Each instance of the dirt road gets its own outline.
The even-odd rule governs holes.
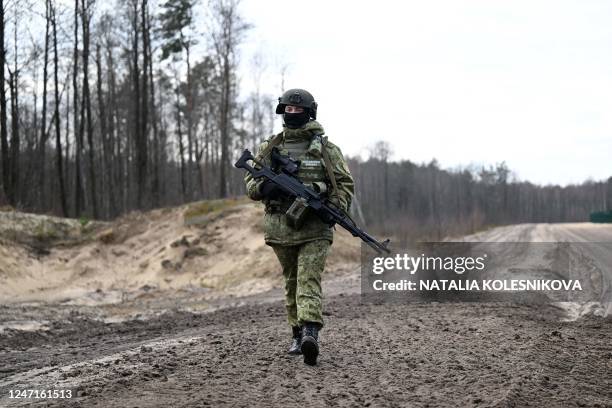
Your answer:
[[[560,276],[568,279],[579,278],[585,287],[585,291],[592,301],[578,302],[567,302],[561,305],[566,310],[566,318],[575,319],[585,314],[594,313],[598,315],[612,315],[612,224],[575,223],[563,224],[525,224],[502,227],[461,238],[460,240],[491,243],[507,242],[536,243],[532,246],[524,245],[508,246],[499,270],[491,271],[501,277],[507,277],[518,271],[523,272],[534,277],[539,275],[537,268],[546,269],[550,272],[565,274],[569,272],[571,276]],[[569,268],[561,273],[552,261],[555,255],[545,252],[556,247],[545,243],[568,242]]]
[[[0,316],[36,322],[44,318],[46,330],[5,330],[0,335],[0,406],[98,406],[102,407],[171,406],[336,406],[499,407],[612,406],[612,319],[588,314],[569,322],[567,310],[550,306],[531,307],[497,303],[493,304],[463,303],[393,305],[362,302],[358,294],[358,275],[330,278],[326,283],[326,328],[322,331],[320,363],[315,367],[304,366],[300,358],[285,355],[290,335],[278,289],[239,299],[220,300],[213,312],[195,308],[187,295],[168,298],[168,292],[154,291],[129,307],[142,309],[142,316],[114,323],[108,317],[117,305],[82,306],[34,303],[1,306]],[[504,227],[466,238],[478,241],[578,241],[612,242],[612,226],[594,226],[590,224],[536,225]],[[76,398],[69,400],[17,400],[8,398],[10,389],[72,389]],[[601,266],[604,282],[610,282],[610,254],[596,250],[591,254]]]

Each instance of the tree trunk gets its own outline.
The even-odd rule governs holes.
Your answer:
[[[143,152],[142,111],[141,81],[139,63],[139,37],[140,31],[138,7],[138,0],[132,0],[132,37],[132,47],[131,51],[132,63],[131,71],[132,81],[133,127],[132,129],[134,145],[134,154],[135,158],[134,163],[136,178],[136,208],[142,208],[145,189],[145,184],[144,180],[145,176],[146,157],[143,161]]]
[[[210,132],[211,134],[210,125],[211,121],[209,108],[207,108],[207,116],[205,121],[204,130],[205,134],[204,149],[204,182],[205,186],[204,193],[204,197],[208,200],[210,197],[210,185],[211,181],[210,174],[211,171],[210,166]]]
[[[152,159],[153,163],[152,198],[154,207],[159,207],[161,202],[160,199],[161,192],[160,173],[160,148],[158,122],[159,118],[155,100],[155,91],[153,71],[151,38],[150,35],[152,29],[151,26],[151,18],[147,8],[146,12],[147,22],[146,28],[143,33],[143,37],[145,44],[145,48],[147,55],[147,60],[146,69],[148,69],[149,88],[150,98],[150,106],[153,135],[153,152]]]
[[[102,196],[106,197],[104,209],[104,214],[107,219],[110,215],[111,202],[115,201],[115,193],[112,179],[111,170],[113,166],[111,159],[111,146],[109,138],[108,125],[108,116],[106,108],[106,101],[103,95],[102,86],[102,67],[101,58],[100,45],[98,42],[96,50],[97,84],[97,92],[98,112],[102,145],[102,166],[99,171],[102,177]]]
[[[229,160],[228,153],[230,140],[229,131],[229,105],[231,86],[230,76],[229,55],[224,55],[223,70],[223,87],[222,94],[221,117],[221,149],[219,189],[219,194],[222,199],[227,195],[227,177],[226,173],[227,169],[227,164]]]
[[[84,108],[86,112],[88,148],[89,158],[89,183],[94,220],[99,218],[96,189],[95,165],[95,161],[93,137],[93,127],[91,107],[91,98],[89,84],[89,64],[90,28],[90,8],[92,3],[85,3],[85,0],[82,0],[82,21],[83,43],[83,96]],[[81,111],[83,112],[83,107]]]
[[[144,196],[148,190],[147,185],[148,181],[146,176],[148,164],[148,99],[147,90],[148,76],[148,60],[149,58],[146,41],[147,41],[147,27],[146,20],[147,0],[142,0],[141,5],[141,20],[142,40],[143,44],[142,51],[143,55],[142,72],[142,84],[140,94],[140,99],[141,105],[140,110],[141,116],[139,120],[140,126],[139,136],[140,140],[138,151],[139,180],[139,209],[148,204],[144,200]],[[136,53],[136,59],[138,58]]]
[[[108,123],[108,133],[110,149],[111,161],[114,165],[109,169],[113,194],[115,198],[110,200],[110,208],[111,216],[119,215],[121,206],[120,203],[124,203],[125,199],[122,186],[125,181],[123,174],[123,168],[120,145],[118,135],[118,131],[120,127],[119,120],[119,111],[117,97],[117,89],[114,60],[112,52],[112,47],[107,41],[106,48],[107,68],[110,93],[109,107],[113,106]]]
[[[82,133],[82,125],[79,121],[78,112],[79,114],[78,99],[78,21],[79,7],[78,0],[75,0],[74,33],[73,66],[73,97],[74,127],[73,127],[75,135],[75,162],[74,166],[75,176],[75,216],[79,217],[82,211],[83,199],[81,167]]]
[[[10,162],[11,166],[10,173],[10,193],[8,196],[11,205],[16,206],[19,200],[19,193],[18,189],[19,181],[19,162],[20,140],[19,128],[18,89],[18,77],[16,72],[9,72],[9,85],[11,93],[11,115],[12,129],[10,151]]]
[[[2,67],[0,70],[0,137],[2,168],[2,179],[4,194],[8,201],[12,204],[14,203],[10,194],[10,170],[9,151],[7,125],[7,105],[6,98],[5,77],[6,53],[4,36],[5,32],[4,0],[0,0],[0,67]]]
[[[185,201],[186,199],[186,182],[185,171],[184,148],[181,123],[180,101],[179,97],[180,91],[177,85],[176,94],[177,123],[178,129],[177,135],[179,143],[180,166],[181,180],[181,186],[182,200]]]
[[[193,106],[192,95],[191,72],[190,49],[188,41],[187,43],[183,40],[183,36],[181,34],[181,38],[185,45],[186,56],[187,74],[186,110],[187,116],[187,130],[188,152],[188,162],[187,166],[188,170],[187,183],[188,187],[187,196],[187,200],[193,200],[193,120]]]
[[[19,122],[19,97],[18,93],[19,87],[18,55],[17,48],[17,26],[15,23],[14,36],[14,65],[13,72],[9,72],[9,85],[11,89],[11,114],[12,128],[10,152],[11,156],[10,160],[11,166],[10,194],[9,199],[12,205],[15,206],[20,202],[20,191],[19,187],[20,173],[20,145]]]
[[[64,177],[62,151],[60,124],[60,110],[59,112],[60,103],[58,73],[58,63],[57,30],[56,12],[55,5],[53,5],[51,10],[52,16],[53,40],[54,64],[54,93],[55,111],[54,115],[56,135],[56,162],[58,178],[60,189],[60,200],[63,217],[68,217],[68,210]]]
[[[46,127],[47,103],[47,90],[48,68],[49,43],[50,15],[50,0],[45,0],[45,40],[44,51],[43,74],[43,87],[41,121],[41,134],[38,148],[39,150],[37,167],[39,171],[37,198],[37,203],[40,209],[45,209],[45,202],[47,201],[44,194],[45,188],[45,174],[46,146],[48,136]]]
[[[65,142],[65,147],[63,150],[65,154],[64,169],[64,179],[66,183],[66,200],[68,201],[71,196],[70,186],[67,180],[72,180],[70,155],[71,149],[70,136],[70,121],[71,113],[70,88],[71,84],[67,83],[66,103],[65,116],[65,135],[66,133]],[[68,204],[68,214],[70,214],[70,207]]]

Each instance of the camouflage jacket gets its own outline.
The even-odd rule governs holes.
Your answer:
[[[321,125],[313,120],[300,129],[291,129],[287,128],[280,134],[270,137],[257,148],[257,157],[263,151],[274,138],[279,138],[277,146],[282,154],[288,154],[301,161],[298,177],[307,185],[311,185],[315,182],[322,182],[326,184],[331,200],[345,210],[349,210],[354,192],[354,183],[347,164],[339,148],[322,135],[324,131]],[[307,242],[323,239],[333,240],[333,231],[314,214],[308,214],[303,226],[297,230],[288,225],[284,212],[289,208],[291,202],[287,200],[273,201],[261,197],[258,190],[259,182],[247,173],[245,179],[247,194],[252,200],[262,200],[266,205],[266,213],[264,219],[264,235],[266,243],[270,245],[297,245]],[[326,168],[322,149],[326,148],[338,188],[335,194]],[[270,156],[258,158],[266,165],[270,165]]]

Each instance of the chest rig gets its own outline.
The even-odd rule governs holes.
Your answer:
[[[321,134],[315,134],[311,140],[289,141],[284,141],[283,133],[279,133],[270,139],[267,146],[260,152],[257,159],[267,161],[273,148],[277,148],[280,154],[290,157],[295,160],[299,160],[300,164],[297,177],[306,185],[321,193],[328,193],[329,196],[335,195],[337,191],[337,186],[332,164],[327,151],[326,140]],[[297,203],[285,200],[265,200],[266,207],[266,211],[270,213],[286,213],[290,216],[295,210]],[[331,184],[331,188],[327,189],[327,183]]]

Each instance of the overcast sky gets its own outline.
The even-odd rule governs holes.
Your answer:
[[[612,177],[612,1],[512,0],[344,1],[300,1],[242,0],[242,15],[254,25],[243,48],[242,65],[242,84],[247,90],[253,85],[248,63],[255,52],[262,53],[269,65],[261,91],[280,96],[281,66],[288,65],[284,88],[300,87],[311,91],[319,104],[319,119],[331,140],[348,155],[365,154],[366,147],[378,140],[388,140],[394,149],[394,159],[408,159],[420,163],[436,158],[442,167],[449,168],[477,163],[492,164],[503,161],[522,179],[540,183],[574,183],[590,178],[597,180]]]

